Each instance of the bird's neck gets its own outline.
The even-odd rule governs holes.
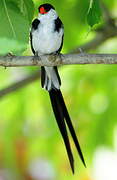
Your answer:
[[[38,18],[41,22],[46,23],[46,21],[49,22],[51,22],[57,18],[58,16],[55,10],[51,9],[53,10],[51,10],[46,14],[43,15],[41,14],[38,15]]]

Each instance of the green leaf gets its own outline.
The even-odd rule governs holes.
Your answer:
[[[29,22],[30,23],[31,23],[34,13],[34,4],[32,0],[5,0],[7,4],[9,2],[15,4],[19,9],[22,14]]]
[[[6,42],[6,38],[7,39],[12,42],[12,46],[8,48],[7,43],[5,48],[4,46],[4,51],[5,52],[8,53],[6,52],[14,51],[14,48],[15,46],[16,50],[20,48],[20,49],[24,48],[24,43],[25,44],[25,46],[27,42],[28,44],[29,36],[29,23],[27,19],[23,16],[19,9],[16,5],[15,3],[6,1],[7,0],[3,0],[1,1],[0,2],[0,10],[1,8],[0,15],[0,40],[2,37],[2,41],[0,41],[4,44]],[[0,50],[0,54],[2,54],[4,52],[2,50]],[[21,47],[19,47],[19,45],[22,46],[23,44],[23,47]],[[14,47],[13,46],[13,45],[14,42]]]
[[[99,0],[90,0],[89,11],[88,9],[87,19],[87,23],[92,27],[96,24],[98,24],[100,22],[101,18],[101,11],[99,3]]]
[[[19,6],[20,10],[24,16],[28,18],[30,24],[31,22],[33,17],[34,11],[34,2],[33,4],[32,0],[20,0],[16,3],[18,3],[18,8]]]

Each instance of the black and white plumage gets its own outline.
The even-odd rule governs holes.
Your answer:
[[[32,51],[35,55],[37,55],[56,54],[60,52],[63,44],[64,31],[64,27],[53,6],[49,4],[42,4],[39,8],[39,16],[32,22],[32,26],[30,34],[31,45]],[[74,161],[68,136],[66,126],[67,125],[69,129],[73,139],[78,152],[83,163],[85,166],[85,162],[81,151],[80,146],[73,127],[71,120],[66,107],[64,101],[62,94],[60,90],[61,81],[58,72],[57,67],[41,67],[41,83],[42,87],[48,91],[49,93],[50,98],[54,114],[59,128],[65,144],[70,163],[73,172],[74,174]]]

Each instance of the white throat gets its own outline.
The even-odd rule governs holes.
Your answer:
[[[51,21],[55,20],[58,16],[55,10],[53,9],[51,9],[48,13],[44,14],[40,14],[39,12],[38,19],[42,22],[47,21]]]

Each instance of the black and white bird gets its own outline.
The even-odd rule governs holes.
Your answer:
[[[60,53],[63,44],[64,30],[63,24],[54,8],[51,4],[43,4],[39,6],[38,11],[39,9],[39,14],[37,18],[32,22],[32,25],[30,34],[31,46],[33,54],[36,55],[40,56],[41,55],[56,54]],[[69,129],[74,142],[80,157],[84,165],[85,165],[85,163],[78,140],[75,133],[72,123],[65,104],[64,101],[62,94],[60,90],[61,81],[58,72],[57,67],[49,67],[43,66],[45,67],[41,67],[41,83],[42,87],[48,91],[49,93],[50,98],[54,114],[59,128],[65,144],[72,171],[74,174],[74,160],[71,148],[67,131],[66,126],[67,125]]]

